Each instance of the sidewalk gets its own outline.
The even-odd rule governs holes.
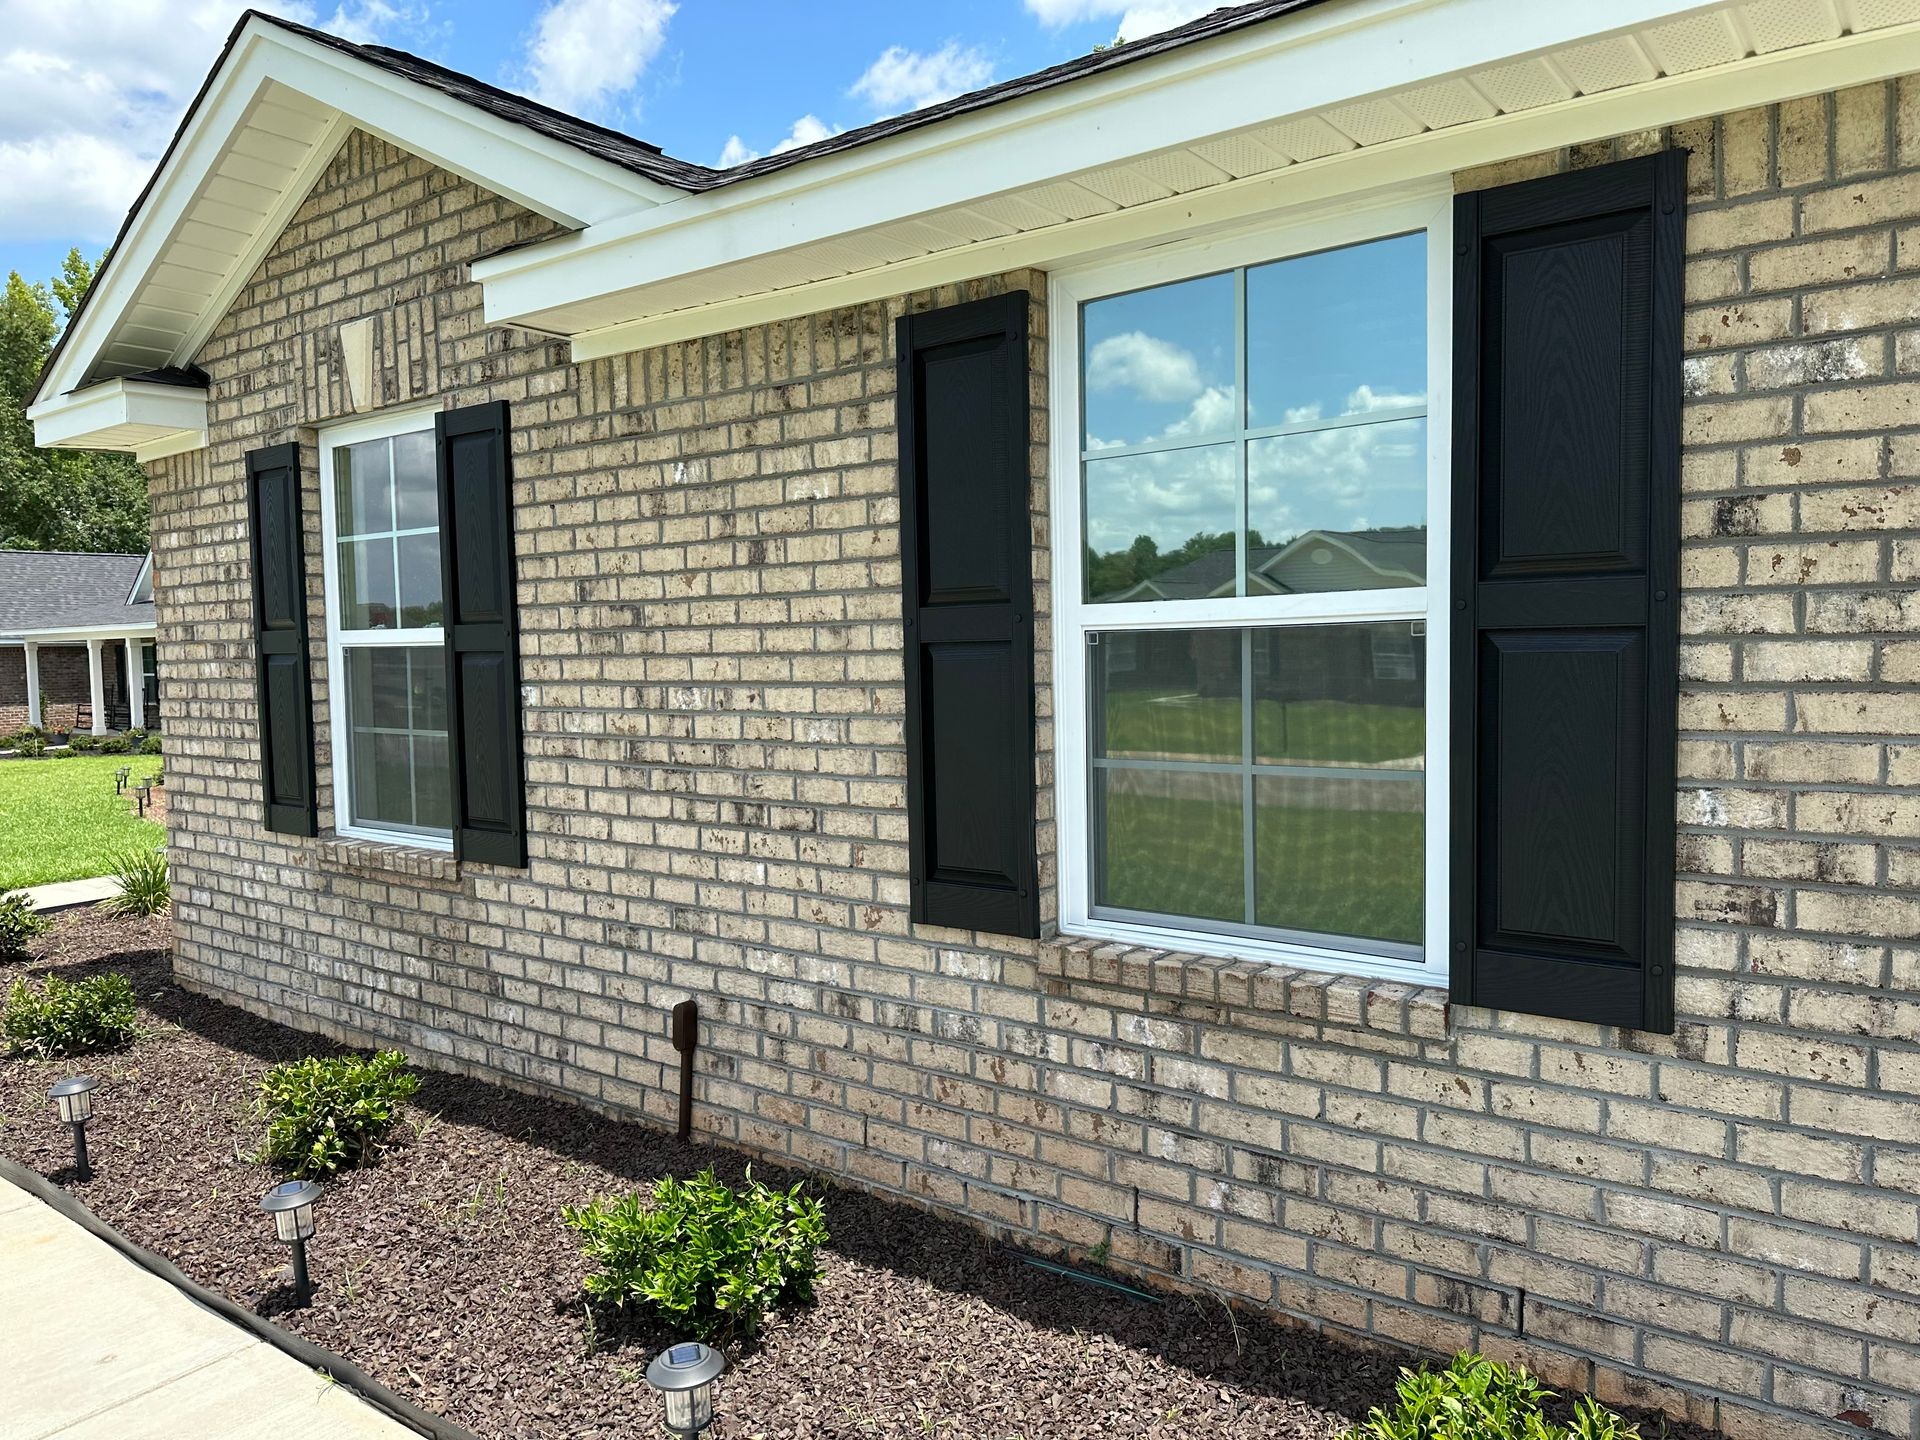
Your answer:
[[[31,909],[43,913],[96,903],[115,894],[119,888],[116,877],[108,875],[53,883],[27,888],[21,891]]]
[[[277,1440],[421,1440],[417,1432],[371,1408],[335,1382],[213,1313],[29,1193],[0,1178],[0,1352],[5,1358],[4,1401],[0,1401],[0,1440],[234,1440],[271,1435]]]

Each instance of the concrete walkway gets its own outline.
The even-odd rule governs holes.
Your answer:
[[[30,908],[40,912],[49,912],[96,903],[118,893],[118,882],[115,876],[100,876],[29,887],[22,891]]]
[[[417,1432],[377,1411],[334,1382],[212,1312],[16,1185],[0,1182],[0,1440],[242,1440],[421,1440]]]

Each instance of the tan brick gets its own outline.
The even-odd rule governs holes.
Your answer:
[[[1806,233],[1875,225],[1920,214],[1920,171],[1910,171],[1876,179],[1856,181],[1807,195],[1801,201],[1802,227]]]
[[[1881,430],[1920,423],[1920,382],[1875,384],[1812,392],[1804,398],[1804,424],[1811,431],[1840,431]],[[1920,315],[1920,293],[1913,296],[1916,312]]]

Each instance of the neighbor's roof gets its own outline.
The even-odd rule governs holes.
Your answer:
[[[65,629],[151,626],[155,621],[154,603],[128,604],[128,599],[146,559],[145,555],[0,550],[0,636],[18,639],[22,634]]]
[[[666,155],[660,147],[568,114],[395,48],[357,43],[272,15],[248,10],[240,22],[251,16],[358,58],[513,123],[520,124],[648,178],[690,192],[708,190],[778,170],[1032,94],[1320,4],[1324,0],[1257,0],[1253,3],[1222,7],[1187,23],[1140,39],[1105,47],[1029,74],[839,133],[819,141],[722,170]]]

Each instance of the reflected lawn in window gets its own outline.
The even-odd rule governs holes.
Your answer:
[[[1255,914],[1259,924],[1326,935],[1335,947],[1343,935],[1419,944],[1422,934],[1424,904],[1423,817],[1419,811],[1265,807],[1258,813],[1255,829],[1261,902]],[[1110,796],[1104,860],[1097,903],[1106,907],[1235,923],[1244,918],[1241,809],[1164,792],[1129,796],[1117,807]],[[1115,809],[1122,811],[1125,823],[1115,824]]]
[[[1255,701],[1255,761],[1266,764],[1311,762],[1337,764],[1378,765],[1410,760],[1417,764],[1425,745],[1425,716],[1420,708],[1348,701]],[[1238,741],[1241,707],[1238,697],[1205,697],[1174,691],[1155,692],[1133,690],[1108,695],[1105,710],[1106,755],[1116,758],[1209,759],[1219,755],[1224,737]]]

